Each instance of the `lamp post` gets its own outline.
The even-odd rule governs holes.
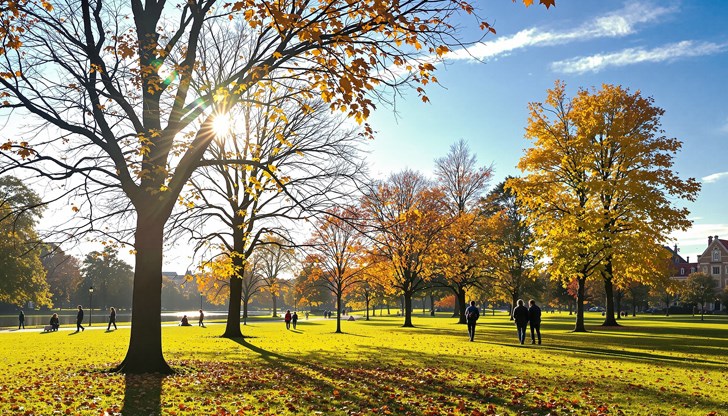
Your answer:
[[[200,310],[204,309],[203,308],[203,292],[200,292]]]
[[[87,325],[91,326],[92,322],[92,297],[94,289],[93,286],[90,286],[89,289],[89,324]]]

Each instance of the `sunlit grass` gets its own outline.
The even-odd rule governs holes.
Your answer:
[[[179,374],[168,377],[130,377],[102,372],[123,358],[128,341],[128,328],[108,333],[98,329],[73,335],[64,330],[58,333],[22,332],[0,333],[0,414],[114,414],[124,409],[124,414],[311,414],[317,411],[323,414],[622,414],[689,415],[728,414],[725,393],[728,389],[728,318],[711,316],[704,322],[692,317],[646,317],[625,319],[623,328],[606,330],[598,327],[602,317],[589,313],[587,323],[592,332],[585,334],[570,333],[574,320],[567,314],[546,314],[543,324],[544,345],[517,345],[515,330],[504,314],[482,316],[474,343],[468,342],[466,328],[448,317],[414,317],[415,328],[401,328],[401,318],[377,316],[370,321],[341,322],[345,334],[334,334],[335,320],[300,320],[297,331],[286,331],[282,321],[271,322],[270,318],[256,319],[243,328],[246,340],[219,339],[223,326],[163,328],[165,354]]]

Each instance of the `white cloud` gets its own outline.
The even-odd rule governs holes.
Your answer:
[[[683,257],[690,255],[693,262],[697,261],[697,255],[702,253],[708,245],[708,236],[713,236],[717,235],[722,239],[728,239],[728,224],[718,223],[709,223],[707,224],[694,224],[691,228],[686,231],[679,231],[672,234],[670,240],[669,245],[677,244],[680,249],[680,253]]]
[[[728,48],[728,44],[720,44],[709,42],[681,41],[681,42],[664,45],[653,49],[635,48],[626,49],[618,52],[606,54],[600,54],[554,62],[551,66],[554,71],[564,73],[574,73],[597,72],[608,67],[618,67],[647,62],[657,62],[672,61],[683,58],[710,55],[725,52]]]
[[[656,21],[661,17],[676,12],[677,8],[667,7],[661,7],[647,4],[629,3],[623,9],[598,17],[570,30],[562,31],[551,31],[535,28],[526,29],[510,36],[497,37],[493,42],[482,43],[447,54],[446,59],[456,59],[465,60],[494,58],[501,55],[505,55],[512,51],[532,46],[549,46],[600,38],[607,38],[622,37],[634,33],[637,25]]]
[[[706,176],[700,179],[704,183],[713,183],[723,178],[728,177],[728,172],[718,172],[720,173],[716,173],[709,175]]]

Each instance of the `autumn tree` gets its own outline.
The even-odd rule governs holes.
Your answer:
[[[281,2],[262,0],[229,3],[212,0],[196,0],[177,5],[162,1],[120,3],[83,1],[72,5],[22,0],[1,3],[0,54],[0,105],[31,123],[37,120],[30,135],[17,134],[1,146],[4,170],[25,167],[51,180],[67,181],[70,176],[80,178],[69,192],[86,202],[77,206],[90,221],[120,213],[133,222],[130,239],[135,248],[135,271],[131,337],[127,355],[117,369],[130,373],[171,372],[163,356],[161,344],[161,280],[164,227],[183,188],[214,137],[213,122],[218,114],[223,115],[256,83],[270,79],[279,70],[302,84],[301,89],[321,96],[333,108],[363,122],[374,106],[370,92],[384,94],[376,87],[434,83],[435,61],[462,43],[459,29],[462,15],[471,16],[485,31],[492,28],[476,17],[470,3],[441,0],[390,3],[292,0]],[[200,67],[210,68],[200,60],[202,41],[239,30],[250,30],[251,47],[237,51],[224,62],[227,71],[202,88],[192,88],[206,83],[197,77]],[[85,230],[94,232],[93,221],[88,222]],[[427,100],[422,87],[418,87],[423,100]],[[554,1],[541,0],[548,8]],[[104,207],[103,200],[115,202]]]
[[[316,281],[321,278],[321,274],[316,266],[313,262],[308,262],[304,260],[299,267],[293,283],[293,289],[296,293],[299,303],[307,306],[310,310],[324,304],[328,304],[331,300],[331,293],[327,290],[322,282]]]
[[[289,282],[283,278],[285,273],[293,272],[295,257],[293,248],[284,240],[274,237],[268,237],[264,241],[258,248],[260,257],[260,274],[262,281],[262,287],[264,291],[268,292],[272,300],[272,316],[277,317],[277,300],[284,290],[288,290]]]
[[[57,244],[45,244],[41,256],[41,261],[46,273],[46,278],[52,298],[53,305],[61,310],[64,304],[67,308],[71,303],[72,297],[77,291],[83,280],[80,269],[81,266],[79,260],[75,257],[65,253]]]
[[[701,315],[701,320],[704,320],[705,306],[709,303],[714,302],[718,297],[716,280],[710,275],[700,272],[696,272],[689,275],[682,292],[682,300],[689,303],[694,303],[700,305]]]
[[[506,187],[506,180],[500,183],[482,200],[480,208],[485,216],[494,218],[499,226],[492,235],[484,236],[492,241],[495,252],[492,270],[492,284],[500,295],[511,305],[511,313],[518,299],[534,284],[537,273],[535,269],[535,261],[532,252],[534,237],[523,207],[512,190]]]
[[[700,185],[693,179],[682,180],[672,170],[673,158],[682,143],[662,135],[659,122],[664,110],[653,105],[652,100],[617,86],[603,85],[601,91],[580,90],[574,99],[567,99],[564,83],[558,82],[549,92],[545,104],[531,103],[526,137],[535,141],[519,162],[519,168],[528,174],[522,178],[509,181],[534,224],[534,231],[541,254],[551,258],[551,273],[554,278],[568,280],[576,278],[581,291],[589,277],[599,276],[604,283],[607,309],[604,325],[617,325],[614,315],[613,286],[615,282],[647,282],[655,272],[653,259],[661,257],[664,251],[659,242],[666,240],[670,232],[688,228],[687,209],[675,206],[673,202],[682,199],[693,201]],[[579,293],[577,301],[577,318],[576,331],[583,331],[583,294]]]
[[[443,192],[439,189],[432,186],[422,174],[409,170],[390,175],[385,181],[376,181],[367,187],[362,198],[362,207],[369,223],[366,234],[371,240],[374,253],[390,265],[391,273],[381,276],[386,285],[396,290],[397,294],[403,297],[404,327],[413,327],[411,316],[412,308],[412,296],[424,289],[443,259],[443,249],[442,240],[443,232],[450,224],[452,217],[445,215],[446,205]]]
[[[467,289],[476,285],[484,275],[484,269],[488,261],[488,244],[484,241],[491,233],[487,219],[481,216],[476,204],[488,185],[492,174],[492,167],[479,167],[476,155],[472,153],[463,139],[450,146],[449,154],[435,161],[435,174],[445,196],[448,213],[452,218],[452,223],[446,232],[449,241],[446,247],[448,260],[443,262],[441,270],[449,288],[454,292],[458,300],[459,323],[465,324],[466,294]]]
[[[43,211],[43,204],[39,196],[25,185],[20,179],[10,176],[2,176],[0,180],[0,301],[20,306],[30,301],[39,306],[51,306],[51,295],[44,270],[40,259],[41,247],[36,230],[36,225]]]
[[[335,299],[337,311],[342,311],[342,297],[358,285],[364,282],[367,266],[366,262],[368,258],[365,237],[361,232],[358,224],[362,222],[362,214],[357,208],[349,206],[331,210],[314,223],[311,239],[305,244],[308,254],[306,262],[313,262],[320,276],[314,276],[314,282],[322,283],[332,294]],[[341,333],[341,320],[340,313],[336,313],[336,333]]]
[[[320,100],[293,99],[285,95],[291,90],[282,86],[280,91],[272,89],[261,92],[255,89],[257,104],[241,105],[231,111],[234,120],[227,127],[228,133],[218,138],[211,144],[199,170],[191,179],[191,189],[182,202],[183,211],[174,218],[174,223],[187,230],[197,243],[196,248],[204,263],[208,252],[215,251],[231,257],[231,266],[234,272],[225,286],[229,289],[228,317],[224,337],[242,337],[240,326],[241,299],[246,285],[245,274],[249,266],[248,260],[264,237],[275,233],[285,238],[285,223],[290,226],[333,204],[359,173],[362,168],[357,149],[362,138],[354,129],[345,126],[346,119],[330,114],[328,105]],[[241,163],[246,160],[257,160],[255,164]]]

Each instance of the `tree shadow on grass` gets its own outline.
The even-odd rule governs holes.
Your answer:
[[[157,415],[161,414],[161,405],[162,383],[166,376],[158,373],[142,374],[144,375],[128,374],[125,375],[125,389],[122,414],[131,416],[138,415]]]

